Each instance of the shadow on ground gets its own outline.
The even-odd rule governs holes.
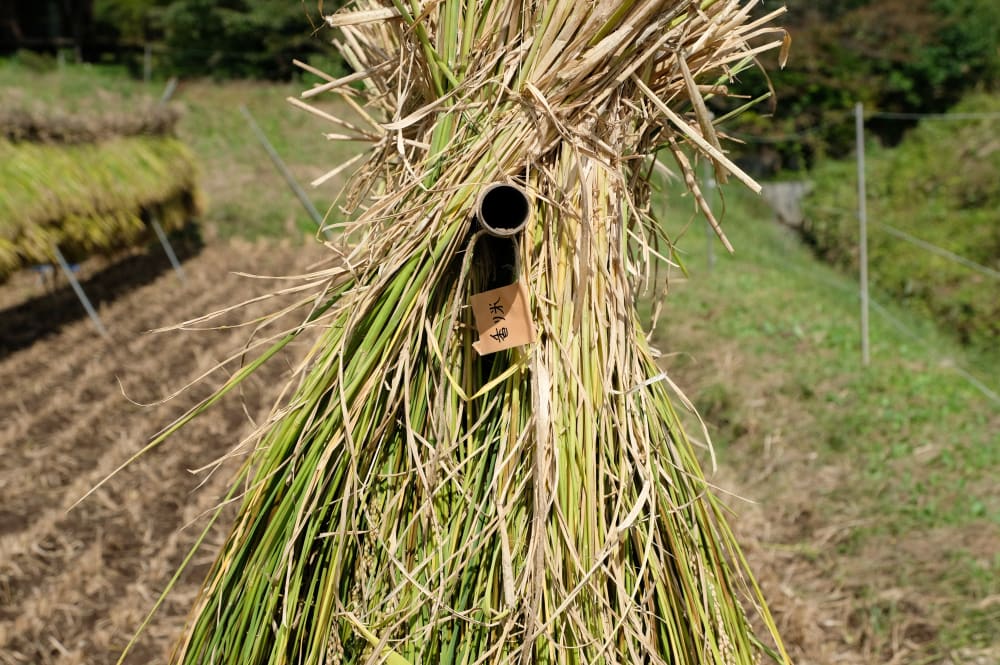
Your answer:
[[[68,282],[60,276],[59,283],[55,288],[0,309],[0,360],[15,352],[30,346],[37,341],[56,334],[64,327],[88,315]],[[143,285],[150,284],[172,267],[164,251],[157,246],[148,248],[146,252],[125,256],[98,270],[81,282],[81,286],[96,309]],[[174,242],[174,249],[181,262],[196,256],[204,245],[199,241]]]

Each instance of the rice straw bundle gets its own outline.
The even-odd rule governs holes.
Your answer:
[[[59,144],[27,142],[12,143],[0,138],[0,283],[16,270],[33,263],[53,262],[53,247],[58,246],[67,257],[78,260],[93,254],[107,254],[138,245],[153,237],[147,222],[155,214],[167,231],[181,228],[200,208],[200,194],[196,185],[197,171],[193,155],[178,139],[168,136],[131,136],[114,138],[95,143]]]
[[[728,172],[756,188],[724,155],[700,94],[715,91],[761,52],[782,46],[785,34],[749,17],[756,2],[649,0],[619,2],[460,0],[384,4],[363,0],[327,19],[340,30],[339,46],[357,74],[312,88],[302,95],[339,94],[360,118],[348,121],[294,100],[338,126],[331,137],[372,143],[344,199],[355,216],[340,229],[353,242],[334,268],[311,276],[319,291],[307,322],[279,339],[219,392],[225,393],[304,329],[320,331],[288,398],[267,423],[230,496],[242,496],[237,522],[209,575],[174,663],[522,663],[756,663],[763,652],[788,662],[773,624],[671,403],[671,382],[658,370],[635,311],[640,289],[669,245],[649,213],[651,157],[662,148],[672,153],[702,205],[682,143],[711,160],[721,181]],[[469,296],[516,276],[527,285],[537,342],[481,358],[477,353]],[[495,243],[469,223],[479,193],[496,181],[517,184],[533,199],[530,225],[515,239],[513,272],[495,267]],[[758,641],[748,611],[768,635]],[[162,435],[206,409],[217,396]]]
[[[26,103],[16,89],[12,91],[0,91],[0,139],[16,143],[21,142],[53,143],[64,144],[93,143],[120,137],[147,135],[162,136],[174,136],[180,113],[177,106],[148,102],[137,107],[122,100],[115,100],[120,104],[129,106],[128,110],[110,111],[103,107],[100,113],[69,113],[61,109]],[[102,99],[105,105],[110,106],[107,99]]]

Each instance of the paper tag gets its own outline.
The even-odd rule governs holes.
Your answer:
[[[527,344],[535,341],[535,329],[530,316],[527,288],[523,281],[519,281],[510,285],[471,296],[470,301],[480,339],[472,344],[479,355],[487,355],[506,349]]]

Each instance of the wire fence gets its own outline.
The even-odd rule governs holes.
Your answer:
[[[895,112],[872,112],[864,116],[868,119],[911,120],[948,120],[961,121],[986,119],[995,120],[1000,120],[1000,113],[993,112],[965,113],[917,113]]]
[[[1000,280],[1000,271],[995,270],[921,239],[891,225],[880,222],[876,227],[884,232],[907,242],[930,253],[963,266],[993,279]]]
[[[865,123],[870,119],[909,121],[917,120],[942,121],[963,121],[1000,120],[1000,113],[927,113],[865,112],[860,102],[854,109],[853,118],[856,130],[856,149],[858,205],[856,210],[845,208],[821,208],[823,212],[846,216],[855,216],[858,221],[858,250],[859,260],[858,293],[860,305],[860,327],[862,365],[870,364],[870,345],[869,312],[873,311],[894,328],[929,349],[930,342],[891,313],[889,309],[871,298],[869,292],[869,269],[867,248],[869,228],[896,238],[932,255],[994,280],[1000,281],[1000,271],[921,238],[895,226],[878,220],[869,223],[867,205],[867,171],[865,163]],[[965,380],[991,402],[1000,406],[1000,393],[964,366],[947,357],[942,364]],[[792,135],[777,137],[736,137],[747,142],[760,143],[773,143],[802,141],[820,128],[810,128]],[[809,190],[807,186],[796,189],[798,196],[805,196]],[[777,213],[782,214],[776,203],[771,202]]]

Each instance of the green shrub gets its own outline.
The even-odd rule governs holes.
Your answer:
[[[857,101],[886,112],[942,112],[973,92],[1000,90],[1000,3],[991,0],[788,0],[783,3],[761,3],[757,11],[772,11],[776,4],[787,4],[789,11],[783,21],[794,40],[786,68],[768,73],[777,96],[776,107],[761,106],[740,118],[734,126],[737,133],[769,137],[793,137],[761,146],[752,145],[738,152],[753,151],[768,169],[800,169],[831,156],[841,158],[852,152],[854,139],[849,111]],[[870,130],[886,144],[897,144],[912,123],[893,121],[873,122]],[[741,76],[743,92],[754,95],[768,91],[767,81],[761,73],[752,69]]]

